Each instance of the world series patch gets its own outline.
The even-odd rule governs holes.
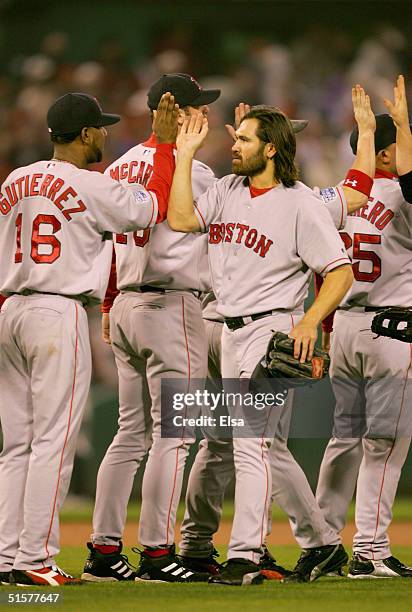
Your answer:
[[[333,187],[330,187],[326,188],[321,188],[319,194],[320,192],[320,196],[324,201],[325,203],[329,202],[337,198],[338,196],[337,190]]]
[[[134,195],[135,199],[139,202],[143,202],[147,201],[148,197],[148,193],[145,191],[137,190],[139,191],[134,191]]]

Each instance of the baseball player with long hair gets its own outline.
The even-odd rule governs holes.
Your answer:
[[[150,229],[165,218],[174,164],[172,147],[177,131],[177,108],[170,93],[162,97],[154,124],[158,140],[153,178],[146,188],[138,184],[129,190],[107,176],[86,170],[88,164],[101,161],[107,132],[105,126],[119,122],[120,116],[103,113],[96,99],[83,93],[69,93],[56,100],[48,111],[47,120],[54,151],[52,159],[37,162],[13,171],[2,185],[0,199],[0,291],[8,296],[0,312],[0,416],[3,435],[3,448],[0,458],[0,579],[4,584],[55,586],[79,583],[55,565],[55,557],[59,551],[59,512],[69,487],[77,437],[90,385],[91,361],[86,306],[100,302],[104,295],[109,275],[112,247],[106,233]]]
[[[399,77],[395,90],[395,103],[387,102],[387,106],[395,119],[397,128],[388,114],[376,115],[377,126],[375,135],[376,173],[368,204],[355,214],[349,216],[341,236],[353,260],[354,284],[335,313],[331,346],[331,381],[336,401],[333,436],[327,446],[321,466],[317,491],[317,499],[329,525],[338,534],[344,526],[348,507],[356,487],[356,506],[355,519],[357,530],[353,542],[353,556],[350,562],[348,577],[355,579],[394,577],[412,578],[412,569],[392,556],[387,531],[392,518],[392,508],[402,467],[408,454],[411,437],[411,412],[412,390],[411,345],[384,336],[376,337],[370,328],[373,317],[387,306],[410,306],[412,279],[412,208],[404,199],[397,177],[397,162],[401,162],[402,173],[411,169],[404,160],[411,141],[403,78]],[[351,149],[356,153],[359,134],[355,128],[350,137]]]
[[[324,205],[308,188],[298,181],[294,160],[296,143],[291,124],[283,113],[270,107],[257,107],[246,114],[236,132],[236,141],[232,148],[234,173],[220,180],[194,203],[190,182],[190,174],[193,155],[207,134],[207,119],[196,116],[184,124],[177,142],[178,156],[169,205],[168,221],[173,230],[190,232],[209,230],[209,255],[215,293],[218,299],[218,310],[225,318],[222,339],[222,378],[248,378],[264,352],[273,329],[288,333],[295,339],[295,356],[302,361],[311,358],[317,335],[317,327],[323,316],[337,305],[352,284],[352,273],[348,259],[331,218]],[[271,484],[271,473],[268,454],[272,438],[265,435],[265,431],[275,431],[283,410],[278,408],[268,413],[267,427],[259,437],[233,438],[236,479],[235,511],[227,563],[221,573],[211,577],[210,582],[222,584],[249,584],[261,580],[259,564],[267,529]],[[324,286],[307,314],[303,314],[303,304],[313,269],[325,275]],[[338,544],[323,552],[325,572],[341,565],[347,554]]]
[[[182,541],[179,548],[185,565],[198,571],[219,572],[220,566],[216,558],[217,553],[213,545],[213,537],[219,526],[224,494],[234,472],[232,440],[228,439],[212,439],[210,430],[207,437],[202,441],[189,477],[186,499],[186,511],[182,526]],[[284,426],[278,429],[270,449],[270,458],[272,473],[272,500],[280,506],[288,516],[293,534],[304,552],[295,570],[309,579],[320,548],[340,542],[334,532],[329,528],[318,506],[304,473],[287,447],[288,427],[291,414],[291,404],[289,414],[284,415]],[[356,157],[343,186],[320,190],[337,228],[341,230],[346,220],[346,213],[342,215],[341,199],[348,212],[352,213],[367,202],[369,192],[364,190],[361,185],[354,184],[356,173],[363,180],[373,176],[375,167],[374,142],[375,119],[371,109],[369,98],[360,86],[356,86],[352,92],[354,115],[359,128],[360,138]],[[216,310],[217,302],[213,294],[208,293],[203,299],[203,314],[209,348],[209,372],[210,384],[214,385],[221,376],[221,337],[224,319]],[[277,565],[266,548],[259,564],[265,576],[279,579],[292,573]],[[236,126],[249,109],[237,107]]]

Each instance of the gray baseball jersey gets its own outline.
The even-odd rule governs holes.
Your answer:
[[[73,296],[83,295],[90,302],[99,302],[103,299],[107,284],[111,258],[111,241],[101,240],[106,232],[128,231],[136,227],[152,228],[156,223],[158,208],[155,194],[138,185],[132,190],[126,190],[114,180],[99,173],[82,170],[69,162],[53,161],[40,161],[12,172],[3,184],[0,199],[0,243],[2,247],[2,263],[0,271],[0,293],[9,294],[31,291]]]
[[[341,306],[347,308],[354,306],[407,306],[411,305],[412,285],[412,207],[404,199],[398,182],[393,176],[385,176],[380,173],[374,181],[368,204],[348,217],[341,236],[353,262],[354,282]]]
[[[279,185],[258,197],[252,198],[247,181],[242,177],[230,175],[220,180],[202,196],[198,198],[195,210],[199,221],[204,230],[209,229],[209,253],[214,291],[218,298],[218,312],[227,317],[242,316],[277,309],[294,310],[301,307],[306,297],[312,270],[324,275],[335,268],[350,262],[328,212],[320,199],[308,187],[298,182],[292,189]]]
[[[194,289],[204,291],[210,289],[210,283],[206,255],[207,244],[198,234],[172,233],[166,221],[153,228],[131,234],[118,234],[113,238],[116,255],[117,287],[121,290],[131,286],[148,285],[159,286],[170,289]],[[134,147],[107,168],[106,173],[126,186],[141,182],[146,185],[151,176],[153,168],[153,157],[155,149],[155,140],[152,138],[147,141]],[[217,180],[210,168],[201,162],[194,159],[192,177],[194,196],[198,197]]]

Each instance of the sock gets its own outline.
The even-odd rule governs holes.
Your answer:
[[[94,544],[93,547],[101,553],[104,554],[112,554],[119,551],[121,546],[117,545],[104,545]]]

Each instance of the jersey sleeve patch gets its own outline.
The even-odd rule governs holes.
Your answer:
[[[141,190],[135,190],[137,191],[133,191],[134,197],[135,198],[137,202],[147,202],[148,198],[148,194],[147,191]]]
[[[326,203],[336,199],[338,196],[338,192],[336,188],[332,187],[328,187],[326,188],[322,188],[318,191],[320,196],[324,201]]]

